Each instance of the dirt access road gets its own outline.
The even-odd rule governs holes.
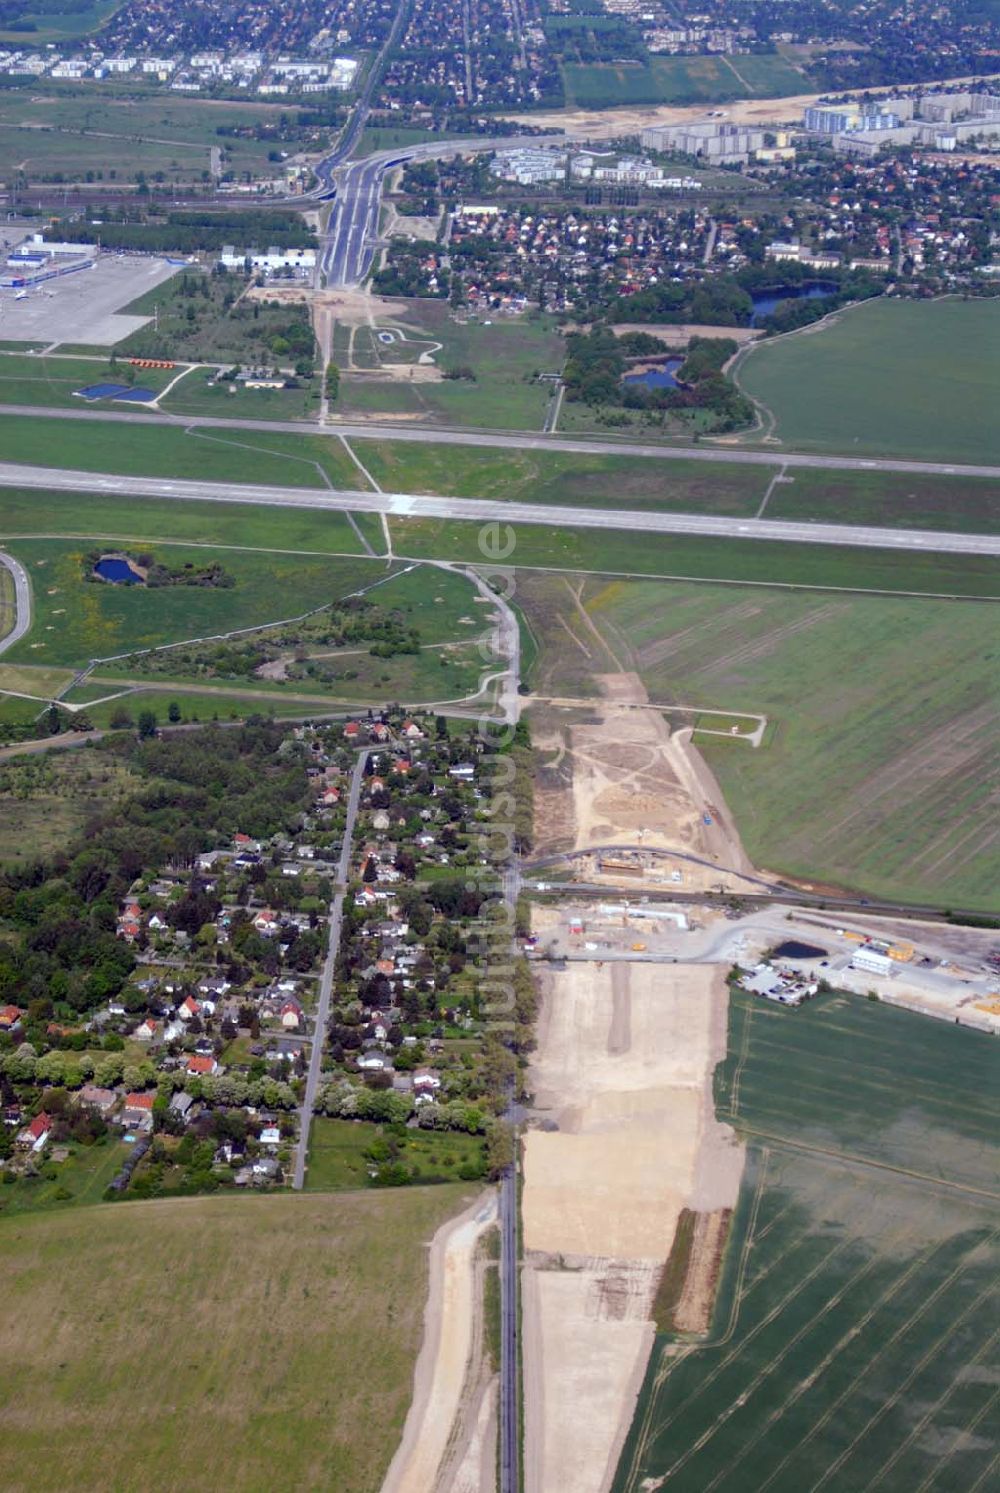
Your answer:
[[[459,1477],[466,1479],[471,1458],[460,1453],[472,1440],[488,1438],[488,1424],[482,1415],[483,1387],[477,1383],[482,1334],[482,1296],[476,1264],[477,1250],[482,1235],[496,1220],[496,1195],[491,1191],[438,1231],[431,1245],[429,1294],[425,1311],[424,1338],[415,1370],[413,1396],[400,1443],[383,1484],[381,1493],[448,1493]]]

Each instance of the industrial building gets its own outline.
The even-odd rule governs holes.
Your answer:
[[[308,248],[296,248],[283,250],[273,246],[262,252],[254,248],[237,249],[231,245],[222,247],[219,261],[225,268],[242,270],[248,265],[253,270],[262,271],[265,275],[289,272],[303,276],[311,274],[316,264],[316,250]]]
[[[852,956],[850,963],[851,968],[886,977],[890,976],[894,973],[896,963],[888,953],[881,953],[866,945],[857,949]]]
[[[0,289],[29,289],[49,280],[93,267],[99,252],[96,245],[45,241],[41,233],[35,233],[12,250],[0,274]]]

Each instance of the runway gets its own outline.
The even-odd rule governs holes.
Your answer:
[[[656,461],[696,461],[721,464],[890,473],[1000,480],[1000,465],[978,465],[799,453],[726,447],[666,445],[526,433],[452,429],[378,422],[330,422],[323,426],[306,422],[146,412],[43,407],[28,405],[0,405],[0,416],[140,424],[196,429],[205,428],[325,436],[337,439],[406,442],[508,450],[639,457]]]
[[[1000,536],[868,527],[825,523],[808,523],[519,503],[477,498],[447,498],[388,492],[373,493],[350,490],[307,490],[267,486],[98,474],[0,462],[0,485],[27,489],[116,495],[162,501],[199,501],[345,512],[364,512],[412,518],[697,536],[720,539],[764,540],[901,551],[1000,556]]]

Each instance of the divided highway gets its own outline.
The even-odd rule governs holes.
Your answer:
[[[1000,535],[877,528],[851,525],[708,516],[521,503],[475,498],[447,498],[387,492],[370,493],[351,490],[315,490],[116,475],[0,463],[0,486],[183,501],[200,501],[384,514],[391,516],[548,526],[558,528],[593,529],[720,538],[764,540],[883,549],[897,551],[1000,556]]]

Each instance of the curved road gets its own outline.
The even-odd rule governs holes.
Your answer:
[[[751,519],[519,503],[473,498],[447,498],[387,492],[367,493],[354,490],[316,490],[101,474],[0,462],[0,486],[183,501],[202,501],[348,512],[369,512],[393,516],[504,524],[520,524],[736,539],[753,539],[918,552],[1000,556],[1000,535],[874,528],[854,525]]]
[[[23,566],[12,556],[0,550],[0,565],[9,572],[13,580],[15,596],[15,607],[14,624],[10,631],[0,639],[0,655],[5,652],[23,638],[30,628],[31,620],[31,594],[29,578]]]

